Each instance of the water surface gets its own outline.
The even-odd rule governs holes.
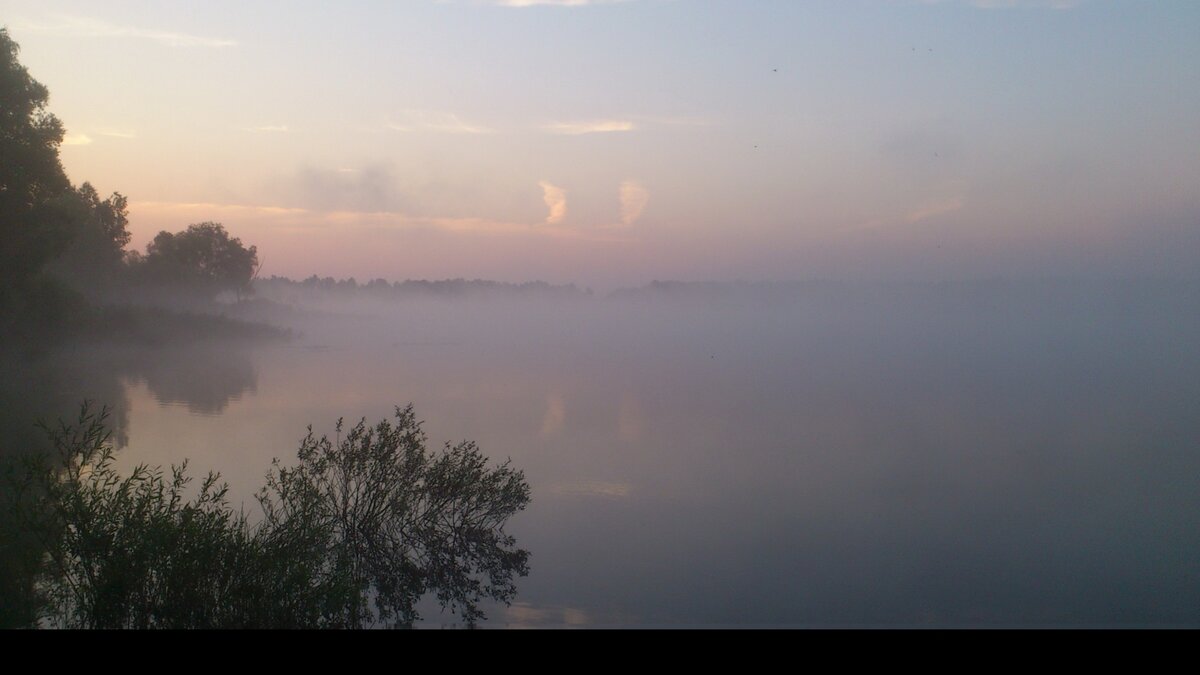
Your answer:
[[[740,626],[1189,625],[1200,623],[1200,414],[1200,313],[1192,287],[1134,295],[1058,286],[1056,292],[996,289],[843,291],[792,298],[654,298],[549,302],[497,299],[328,306],[295,322],[303,335],[287,343],[219,344],[77,355],[115,365],[110,384],[57,383],[64,401],[92,385],[95,397],[117,397],[124,462],[178,463],[187,457],[194,471],[219,470],[231,484],[231,497],[249,508],[273,457],[290,460],[308,425],[332,436],[336,419],[376,421],[411,401],[433,444],[474,439],[488,456],[523,468],[534,492],[531,504],[508,528],[531,554],[532,574],[519,582],[518,603],[490,610],[492,625]],[[455,621],[432,610],[430,625]]]

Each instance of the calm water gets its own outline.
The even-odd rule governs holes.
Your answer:
[[[212,344],[184,349],[79,351],[60,357],[59,374],[13,373],[62,407],[81,394],[115,401],[124,462],[177,463],[187,457],[194,472],[219,470],[248,509],[273,457],[291,459],[307,425],[331,436],[336,418],[376,420],[412,401],[433,445],[472,439],[493,459],[511,458],[533,486],[533,503],[508,528],[531,554],[532,575],[520,581],[517,604],[489,611],[492,625],[1197,625],[1200,613],[1200,309],[1195,291],[1117,294],[1067,289],[1055,292],[935,291],[833,293],[796,301],[715,300],[467,301],[326,307],[323,313],[290,320],[304,334],[285,344]],[[432,609],[429,623],[453,622]]]

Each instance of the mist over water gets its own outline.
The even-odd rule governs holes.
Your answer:
[[[1200,267],[1199,3],[1068,0],[741,3],[455,0],[303,7],[88,3],[9,0],[0,19],[0,424],[0,627],[411,627],[418,597],[424,627],[474,624],[481,595],[492,627],[583,626],[1200,626]],[[210,470],[228,480],[228,494],[203,482]]]
[[[507,528],[531,554],[531,575],[518,583],[517,604],[490,610],[492,625],[1090,625],[1195,625],[1200,617],[1194,562],[1200,552],[1200,420],[1192,410],[1200,395],[1200,288],[1195,283],[1031,283],[936,285],[654,286],[612,297],[408,299],[396,302],[298,298],[302,310],[275,315],[298,334],[290,341],[242,344],[228,340],[104,359],[115,371],[97,392],[120,410],[124,463],[175,464],[188,457],[193,471],[219,470],[230,483],[232,500],[255,510],[253,495],[275,456],[288,462],[308,425],[333,437],[336,418],[378,420],[411,401],[433,444],[473,439],[492,460],[510,459],[527,474],[534,499]],[[454,619],[426,611],[430,625]]]

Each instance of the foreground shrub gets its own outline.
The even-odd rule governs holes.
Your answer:
[[[124,477],[116,469],[104,412],[95,415],[84,406],[76,425],[61,424],[50,432],[57,453],[53,459],[27,458],[16,480],[10,480],[6,542],[18,538],[41,553],[42,562],[27,584],[19,583],[39,625],[76,628],[327,627],[409,626],[419,618],[414,605],[428,593],[471,625],[485,617],[479,605],[485,598],[507,603],[515,596],[514,577],[528,574],[528,556],[503,529],[508,519],[529,504],[529,489],[522,474],[507,463],[492,467],[472,442],[430,451],[410,405],[372,427],[362,420],[336,442],[308,433],[292,466],[275,463],[259,496],[264,516],[256,524],[227,504],[225,486],[211,473],[194,489],[183,465],[168,472],[140,464]]]

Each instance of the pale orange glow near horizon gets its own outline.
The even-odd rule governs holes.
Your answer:
[[[5,20],[31,73],[51,89],[51,108],[68,129],[61,156],[72,180],[129,196],[133,245],[140,250],[157,232],[213,220],[260,250],[267,274],[393,279],[465,277],[620,287],[666,278],[695,280],[812,278],[947,279],[986,276],[1196,276],[1192,251],[1200,242],[1199,88],[1185,86],[1199,58],[1200,10],[1186,3],[1045,3],[900,2],[860,7],[798,3],[708,5],[645,1],[518,6],[438,2],[307,8],[283,16],[261,4],[238,18],[213,6],[104,6],[67,0],[54,6],[14,1]]]

